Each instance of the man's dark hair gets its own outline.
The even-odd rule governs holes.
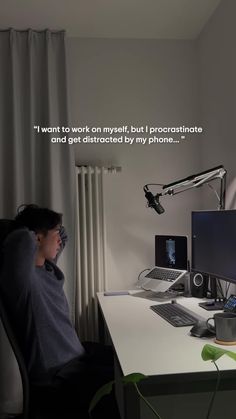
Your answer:
[[[59,225],[61,225],[62,221],[62,214],[56,212],[47,208],[42,208],[34,204],[28,205],[22,205],[18,208],[16,217],[15,218],[15,224],[16,228],[22,227],[26,227],[35,232],[36,233],[42,232],[47,234],[47,231],[52,229]]]

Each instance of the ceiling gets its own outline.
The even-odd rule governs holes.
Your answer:
[[[0,0],[0,28],[5,29],[11,27],[17,29],[43,29],[47,28],[54,29],[66,29],[68,37],[102,38],[132,38],[155,39],[195,39],[199,34],[219,4],[221,0]]]

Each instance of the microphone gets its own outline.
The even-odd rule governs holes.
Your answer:
[[[159,201],[159,196],[161,195],[157,194],[155,197],[149,190],[148,187],[145,186],[144,188],[145,196],[148,202],[148,207],[150,207],[154,209],[158,214],[161,214],[165,212],[164,208],[162,206]]]

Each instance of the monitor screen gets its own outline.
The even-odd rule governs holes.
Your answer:
[[[187,236],[179,236],[155,235],[155,265],[161,267],[187,270]]]
[[[196,211],[192,212],[192,271],[204,273],[216,278],[223,279],[236,283],[236,210],[222,210],[220,211]]]

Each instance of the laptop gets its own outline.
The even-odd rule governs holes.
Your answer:
[[[145,290],[156,292],[166,292],[182,279],[183,279],[187,272],[188,267],[187,254],[187,237],[183,236],[155,235],[155,261],[156,265],[142,278],[140,286]]]

